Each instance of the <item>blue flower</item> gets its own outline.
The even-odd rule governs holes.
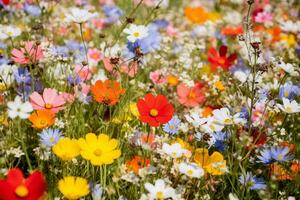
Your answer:
[[[239,182],[245,186],[248,187],[250,187],[250,190],[261,190],[266,189],[266,185],[263,179],[261,178],[257,178],[256,176],[252,175],[252,173],[251,172],[247,172],[246,175],[241,175],[239,178]]]
[[[45,145],[47,147],[51,147],[57,143],[62,136],[62,135],[58,129],[44,129],[40,135],[40,139],[43,145]]]
[[[280,100],[282,98],[289,98],[287,99],[292,100],[292,98],[296,95],[300,94],[300,87],[298,86],[293,85],[291,82],[287,82],[282,86],[280,87],[279,92],[279,96]]]
[[[14,72],[14,76],[17,83],[20,84],[31,84],[31,76],[27,69],[25,68],[18,68],[18,70]]]
[[[180,124],[181,124],[181,120],[176,116],[173,116],[171,120],[163,126],[163,129],[165,132],[170,134],[173,135],[178,133]]]
[[[69,84],[72,86],[80,84],[82,82],[81,78],[77,75],[69,75],[67,78]]]
[[[105,20],[106,23],[111,24],[112,24],[118,21],[120,17],[124,15],[124,13],[119,7],[112,5],[104,5],[102,8],[107,18]]]
[[[104,199],[103,194],[104,196],[104,192],[103,187],[102,188],[100,184],[93,185],[95,184],[92,182],[90,182],[90,187],[92,198],[94,200]]]
[[[51,53],[55,56],[59,56],[65,58],[69,56],[69,49],[65,46],[57,46],[52,48],[51,49]]]
[[[217,132],[214,134],[212,134],[212,141],[215,143],[211,144],[214,146],[219,150],[223,152],[225,150],[226,146],[224,142],[229,138],[229,134],[226,132]]]
[[[151,23],[158,29],[166,28],[169,24],[169,22],[168,21],[164,19],[159,19],[161,20],[156,20]]]
[[[34,5],[26,4],[24,6],[25,13],[26,12],[31,15],[36,17],[41,15],[41,11],[40,7]]]
[[[280,162],[283,162],[291,160],[293,157],[289,155],[288,156],[289,150],[289,148],[287,147],[272,147],[271,150],[271,154],[273,159]]]
[[[259,160],[259,162],[266,164],[271,164],[273,162],[272,153],[271,155],[271,150],[267,148],[263,149],[260,153],[260,156],[257,156]]]

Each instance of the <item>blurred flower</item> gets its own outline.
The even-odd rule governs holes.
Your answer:
[[[164,124],[163,128],[164,132],[168,133],[172,135],[176,134],[178,133],[181,122],[181,120],[177,117],[179,116],[173,116],[171,120],[168,123]]]
[[[203,176],[204,174],[204,170],[195,163],[184,163],[184,162],[179,164],[179,169],[180,173],[187,175],[188,177],[195,178],[199,178]]]
[[[215,48],[210,48],[208,51],[208,61],[209,61],[211,65],[211,69],[214,71],[219,67],[223,68],[224,70],[228,70],[229,68],[234,62],[237,58],[237,54],[235,53],[228,56],[227,55],[227,51],[228,47],[223,45],[222,45],[219,50],[219,53],[217,52]]]
[[[105,198],[103,197],[104,189],[100,184],[96,184],[96,185],[92,187],[91,192],[91,193],[93,200],[104,200]]]
[[[124,29],[124,33],[128,34],[127,38],[130,42],[134,42],[139,39],[141,39],[147,36],[148,36],[148,28],[146,26],[140,25],[130,24],[129,28]]]
[[[106,134],[101,134],[97,136],[93,133],[89,133],[85,136],[85,140],[84,138],[80,138],[78,141],[81,150],[80,151],[81,156],[85,159],[90,161],[92,165],[95,165],[100,166],[104,164],[112,164],[114,160],[120,157],[121,153],[121,152],[118,148],[118,140],[114,139],[110,139],[109,136],[105,135]]]
[[[105,20],[104,18],[105,23],[110,24],[116,23],[119,19],[120,17],[124,15],[124,12],[118,7],[114,5],[104,5],[102,8],[106,16]]]
[[[277,104],[277,107],[281,109],[283,111],[290,114],[293,113],[295,113],[300,112],[300,105],[294,100],[290,101],[290,100],[286,98],[282,98],[283,105],[281,104]]]
[[[64,138],[60,138],[56,144],[52,146],[53,153],[63,160],[65,161],[70,160],[76,157],[80,154],[80,148],[77,140],[68,138],[66,137],[62,137]]]
[[[45,145],[47,147],[51,147],[57,143],[62,136],[62,135],[58,129],[44,129],[40,135],[39,134],[40,138],[40,139],[43,145]]]
[[[92,13],[87,10],[83,9],[81,9],[74,7],[75,8],[71,8],[67,14],[65,15],[67,20],[72,22],[79,23],[79,24],[84,23],[93,18],[96,17],[97,14],[96,13]]]
[[[5,180],[0,180],[0,199],[7,200],[21,200],[19,199],[28,200],[33,200],[42,199],[44,196],[46,189],[46,182],[44,177],[42,173],[38,171],[36,171],[32,173],[25,179],[23,174],[21,170],[17,168],[12,168],[14,169],[10,169],[7,175],[7,179]]]
[[[68,176],[58,181],[58,188],[60,192],[64,195],[65,198],[73,200],[78,199],[85,196],[90,193],[89,185],[86,179],[80,177]]]
[[[167,123],[172,118],[174,111],[173,105],[169,103],[167,98],[163,95],[159,95],[155,96],[150,93],[149,93],[145,95],[144,99],[139,99],[137,103],[138,110],[140,115],[139,117],[141,121],[147,123],[151,126],[156,127],[160,125],[161,124]]]
[[[85,81],[90,79],[92,75],[91,71],[88,66],[84,66],[80,65],[76,64],[78,65],[75,65],[75,71],[78,76],[79,77],[81,81]]]
[[[282,86],[280,86],[279,91],[279,98],[286,98],[290,100],[293,99],[294,96],[300,94],[300,87],[292,84],[291,82],[287,82]]]
[[[6,40],[4,39],[10,38],[12,39],[20,35],[21,33],[21,29],[18,28],[18,27],[10,25],[5,26],[1,26],[0,24],[0,39],[2,40]]]
[[[95,84],[91,86],[91,91],[93,95],[95,100],[100,103],[103,103],[107,105],[115,105],[119,100],[121,95],[125,93],[125,91],[117,81],[113,80],[104,80],[106,81],[97,80]]]
[[[185,15],[189,21],[190,20],[193,23],[197,24],[201,24],[208,20],[209,15],[208,14],[206,10],[202,7],[198,6],[199,7],[188,7],[190,6],[186,7],[184,11]]]
[[[22,102],[20,97],[18,96],[16,96],[14,101],[11,101],[7,103],[8,109],[8,113],[9,117],[13,119],[17,117],[20,117],[22,119],[27,119],[30,115],[30,113],[34,110],[29,102]]]
[[[41,8],[38,6],[26,3],[25,2],[24,8],[25,12],[26,12],[31,15],[36,17],[40,16],[42,11],[41,12]]]
[[[126,167],[130,170],[128,171],[133,171],[134,173],[138,175],[139,174],[139,170],[146,167],[150,166],[150,160],[148,159],[142,158],[141,156],[137,156],[137,155],[135,156],[131,159],[126,161]]]
[[[18,70],[14,72],[14,76],[16,81],[17,81],[18,84],[31,84],[31,76],[27,69],[28,68],[18,68]]]
[[[159,179],[157,180],[156,180],[154,185],[150,183],[145,183],[145,188],[149,193],[149,198],[150,200],[159,199],[166,199],[170,198],[174,200],[177,199],[175,191],[172,187],[167,186],[164,181],[165,180]]]
[[[251,172],[247,172],[246,175],[241,175],[239,178],[240,183],[244,185],[245,186],[250,188],[250,190],[262,190],[266,189],[266,185],[263,179],[261,178],[257,178],[256,176],[252,175],[252,173]]]
[[[97,63],[98,62],[103,58],[103,56],[101,52],[101,51],[96,48],[90,48],[92,49],[88,49],[88,54],[87,52],[90,61],[91,59],[92,61]]]
[[[280,62],[282,63],[278,64],[278,67],[282,69],[286,72],[290,74],[292,76],[298,76],[299,74],[295,69],[295,68],[292,64],[288,63]]]
[[[11,52],[12,56],[12,58],[16,63],[23,64],[36,63],[36,62],[44,57],[43,51],[40,45],[36,45],[33,41],[28,41],[30,42],[25,42],[25,46],[19,49],[14,48]]]
[[[160,70],[156,70],[151,72],[150,72],[149,76],[151,81],[155,84],[160,85],[158,84],[162,84],[166,82],[166,78],[164,76],[162,71]]]
[[[66,103],[64,97],[63,99],[63,95],[59,94],[58,93],[56,89],[49,88],[45,88],[43,92],[43,95],[41,95],[36,92],[32,93],[30,96],[30,101],[32,105],[35,110],[49,110],[54,113],[56,113],[64,109],[63,105]]]
[[[204,102],[205,100],[206,99],[204,94],[205,90],[204,85],[200,83],[195,84],[195,86],[191,88],[187,86],[183,83],[182,83],[177,86],[177,90],[178,100],[182,105],[189,107],[195,107]]]
[[[267,23],[272,21],[273,17],[271,13],[269,12],[264,11],[262,12],[257,13],[257,14],[254,18],[255,22],[262,23]]]
[[[164,153],[175,159],[175,158],[179,158],[183,156],[186,152],[187,154],[187,150],[182,147],[179,143],[175,143],[170,145],[166,143],[163,143],[162,149],[163,153]]]

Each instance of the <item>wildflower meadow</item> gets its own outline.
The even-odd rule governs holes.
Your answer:
[[[0,200],[166,200],[295,200],[300,199],[300,24],[300,2],[296,0],[0,0]]]

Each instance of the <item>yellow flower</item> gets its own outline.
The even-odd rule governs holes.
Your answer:
[[[90,192],[89,189],[89,185],[86,179],[79,177],[67,176],[69,177],[65,177],[59,181],[58,186],[59,191],[63,194],[65,198],[73,200],[78,199],[85,196]]]
[[[288,47],[294,47],[297,43],[297,42],[294,35],[292,34],[284,34],[281,36],[281,40],[286,41]]]
[[[80,153],[83,158],[91,161],[92,165],[97,165],[99,166],[105,164],[109,164],[113,163],[114,160],[120,157],[121,153],[121,152],[118,148],[117,150],[118,142],[116,139],[110,139],[108,135],[102,134],[101,133],[98,137],[93,133],[89,133],[85,136],[85,140],[84,138],[79,138],[78,143],[81,149]]]
[[[227,169],[226,166],[226,159],[225,161],[223,155],[218,152],[212,152],[214,153],[210,156],[209,157],[208,150],[204,148],[199,148],[197,149],[196,149],[194,158],[195,162],[203,168],[206,172],[211,174],[214,175],[221,175],[225,173]]]
[[[194,150],[193,149],[191,145],[180,138],[175,138],[177,139],[172,142],[174,145],[174,143],[178,143],[182,146],[181,147],[190,151]]]
[[[221,91],[225,90],[225,88],[222,82],[220,81],[216,81],[214,84],[215,88],[216,88]]]
[[[133,120],[135,116],[137,118],[139,115],[138,109],[137,108],[136,103],[132,102],[129,104],[128,104],[123,108],[122,113],[117,116],[113,118],[112,122],[119,124],[124,122]]]
[[[68,138],[61,138],[58,142],[58,143],[53,146],[52,149],[54,153],[55,154],[63,160],[70,160],[74,158],[80,154],[80,149],[77,140]]]

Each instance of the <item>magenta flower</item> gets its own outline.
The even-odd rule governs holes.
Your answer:
[[[43,92],[43,95],[38,94],[40,93],[35,92],[30,95],[30,101],[32,105],[32,107],[36,110],[42,110],[46,109],[50,110],[54,113],[56,113],[64,108],[63,106],[66,102],[65,98],[63,94],[58,94],[57,89],[45,88]]]
[[[34,42],[30,41],[26,42],[24,48],[17,49],[15,48],[11,51],[13,61],[20,64],[24,64],[35,63],[39,60],[43,58],[44,58],[43,52],[41,47],[39,46],[41,45],[36,45]]]

